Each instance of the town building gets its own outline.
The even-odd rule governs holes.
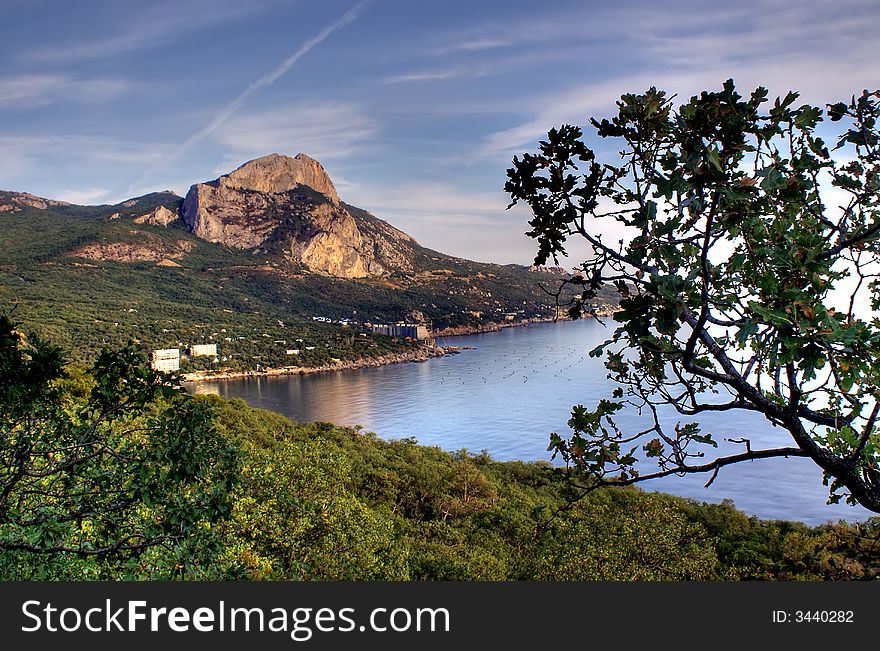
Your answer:
[[[371,331],[375,334],[382,334],[382,335],[420,340],[431,338],[431,330],[425,324],[418,324],[398,322],[394,324],[375,324],[371,326]]]
[[[217,356],[217,344],[195,344],[190,347],[189,354],[191,357],[206,356]]]
[[[180,351],[177,347],[173,349],[160,349],[152,351],[150,355],[150,364],[151,368],[158,371],[169,372],[180,370]]]

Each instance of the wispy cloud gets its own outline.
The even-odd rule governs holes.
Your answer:
[[[425,54],[443,57],[456,54],[482,54],[496,50],[521,49],[549,43],[567,45],[606,33],[615,26],[609,12],[587,7],[580,9],[568,9],[566,19],[561,19],[549,5],[544,8],[529,12],[529,15],[507,16],[503,14],[492,20],[463,27],[439,36],[433,45],[426,48]]]
[[[464,76],[469,73],[465,69],[461,68],[452,68],[443,70],[430,70],[403,74],[387,77],[381,81],[385,84],[396,84],[418,82],[442,80],[450,79]]]
[[[96,203],[101,199],[110,194],[110,190],[99,187],[92,187],[76,190],[66,190],[61,192],[57,198],[63,201],[76,204],[88,205]]]
[[[505,218],[505,209],[508,202],[502,192],[467,192],[443,182],[412,182],[389,188],[370,188],[355,186],[348,188],[349,196],[362,207],[384,213],[391,212],[408,215],[415,221],[428,217],[441,215],[448,218],[476,219],[489,221]]]
[[[363,143],[375,135],[378,126],[355,105],[347,103],[317,102],[235,117],[228,120],[224,128],[213,134],[214,139],[224,147],[232,157],[230,161],[238,165],[245,158],[251,158],[274,152],[292,154],[303,152],[319,160],[332,160],[351,155]]]
[[[5,153],[14,151],[24,155],[37,155],[53,152],[62,159],[81,154],[85,157],[114,162],[139,163],[154,162],[161,159],[169,145],[161,142],[142,142],[90,136],[76,135],[24,136],[10,136],[0,134],[0,150]]]
[[[193,134],[169,153],[166,162],[177,159],[192,147],[216,131],[238,112],[251,96],[259,90],[271,85],[290,70],[300,59],[338,30],[353,22],[359,15],[368,0],[362,0],[341,16],[320,30],[316,35],[305,42],[293,53],[267,74],[256,80],[217,113],[213,119],[204,127]],[[131,187],[141,184],[157,168],[149,168]]]
[[[521,209],[506,211],[509,200],[502,192],[481,192],[467,191],[447,182],[411,182],[391,187],[367,187],[340,179],[334,179],[341,197],[346,201],[370,211],[411,235],[424,246],[467,258],[503,263],[518,259],[528,259],[534,246],[522,233],[528,220]],[[450,232],[468,233],[454,242],[450,242]]]
[[[160,142],[146,143],[78,135],[20,136],[0,135],[0,189],[30,189],[22,186],[23,182],[31,184],[43,178],[46,166],[87,169],[95,165],[111,164],[117,167],[121,165],[142,165],[156,163],[162,159],[169,145]]]
[[[456,38],[432,49],[431,53],[435,55],[446,55],[458,52],[476,52],[496,49],[508,47],[516,43],[512,38],[493,36],[484,36],[471,34],[462,38]]]
[[[726,78],[733,76],[739,88],[746,92],[759,85],[767,86],[774,95],[797,89],[805,102],[821,103],[843,99],[880,79],[880,62],[872,45],[873,24],[866,3],[848,2],[844,12],[840,6],[828,7],[816,3],[815,11],[794,12],[779,4],[758,2],[764,8],[759,12],[753,2],[750,6],[731,5],[704,12],[676,12],[669,16],[651,7],[629,12],[626,27],[614,27],[622,45],[629,44],[650,62],[639,73],[609,74],[603,79],[573,85],[556,92],[521,96],[520,104],[532,113],[531,118],[487,135],[476,154],[483,157],[508,157],[525,146],[533,146],[551,127],[564,123],[584,124],[590,116],[612,113],[616,100],[625,92],[642,92],[652,85],[677,94],[682,101],[702,89],[719,87]],[[837,55],[845,43],[847,50],[846,56]],[[736,29],[720,29],[726,25],[738,25]]]
[[[795,58],[804,58],[804,63],[817,62],[828,56],[850,67],[858,61],[876,53],[874,34],[877,26],[877,7],[875,3],[858,0],[843,0],[833,3],[810,0],[795,5],[767,0],[754,0],[748,3],[731,3],[716,6],[710,11],[665,12],[659,7],[655,9],[643,8],[629,14],[627,27],[638,36],[640,47],[665,65],[701,68],[722,65],[730,66],[745,62],[765,61],[770,68],[785,69]]]
[[[118,22],[114,32],[107,36],[105,31],[112,31],[114,21],[104,16],[110,26],[104,29],[105,34],[92,35],[77,33],[75,38],[68,42],[53,41],[50,45],[44,45],[21,52],[21,58],[30,62],[68,63],[92,59],[105,59],[125,53],[164,46],[188,32],[207,29],[254,12],[260,9],[260,2],[247,3],[210,0],[190,0],[184,3],[162,0],[145,3],[137,3],[134,13],[125,13]]]
[[[601,112],[608,112],[622,93],[637,90],[643,90],[654,83],[650,76],[640,76],[584,85],[572,90],[568,90],[554,96],[541,98],[541,105],[530,119],[512,127],[494,132],[486,136],[477,153],[481,157],[499,156],[508,158],[523,146],[532,144],[546,135],[549,128],[565,123],[574,124],[583,124],[588,116]]]
[[[47,74],[29,74],[0,78],[0,108],[27,109],[59,102],[94,103],[106,101],[123,93],[128,85],[119,79],[82,79],[66,74],[45,73]]]

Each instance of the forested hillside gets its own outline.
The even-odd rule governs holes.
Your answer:
[[[729,504],[711,505],[634,489],[601,490],[575,503],[569,502],[563,474],[543,463],[497,462],[485,454],[450,453],[409,440],[384,441],[365,431],[324,424],[299,424],[269,412],[252,409],[241,401],[199,396],[192,399],[208,408],[215,431],[238,450],[240,464],[228,514],[210,525],[198,525],[182,543],[155,546],[140,552],[122,551],[97,558],[73,554],[40,554],[8,550],[0,552],[0,576],[4,579],[250,579],[273,580],[617,580],[852,579],[875,578],[880,567],[880,523],[875,520],[860,525],[832,524],[811,528],[799,523],[761,520],[744,515]],[[87,379],[66,380],[65,390],[82,396]]]

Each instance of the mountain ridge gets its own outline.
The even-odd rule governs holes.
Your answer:
[[[189,231],[200,239],[227,247],[277,255],[280,260],[286,260],[291,268],[342,278],[386,278],[395,274],[416,272],[417,258],[447,256],[423,247],[411,236],[371,213],[341,200],[330,177],[319,162],[302,152],[293,157],[273,153],[245,162],[234,170],[215,179],[192,184],[184,198],[169,190],[134,197],[115,204],[83,206],[11,191],[0,191],[0,211],[17,212],[26,207],[38,209],[68,207],[74,210],[116,208],[109,218],[129,217],[137,224],[168,226],[178,217]]]
[[[17,209],[0,212],[0,307],[32,331],[74,351],[76,359],[86,360],[104,346],[116,346],[132,340],[156,349],[192,343],[221,342],[223,368],[244,370],[290,365],[286,350],[298,348],[297,365],[312,367],[400,352],[403,343],[392,344],[362,324],[418,321],[433,324],[435,330],[482,330],[494,324],[553,318],[556,313],[552,297],[544,290],[557,288],[561,278],[556,271],[469,261],[429,249],[371,213],[298,182],[304,179],[330,191],[315,166],[301,158],[297,165],[309,165],[311,177],[279,174],[255,179],[248,168],[227,184],[233,213],[228,224],[208,201],[201,205],[225,238],[231,225],[250,230],[247,248],[199,237],[182,217],[185,198],[169,191],[149,193],[114,204],[80,206],[20,193],[0,191],[0,203]],[[599,306],[614,304],[610,291],[596,302]]]

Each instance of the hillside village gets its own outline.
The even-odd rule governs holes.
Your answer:
[[[228,350],[233,349],[235,340],[244,340],[249,337],[241,334],[236,337],[228,336],[225,327],[216,332],[208,335],[208,339],[222,338],[223,343],[186,344],[180,341],[176,347],[153,350],[149,354],[150,365],[154,370],[169,372],[180,371],[182,363],[191,367],[199,364],[197,358],[207,358],[206,362],[216,369],[224,369],[235,356]],[[381,324],[361,323],[350,319],[336,320],[321,316],[313,316],[313,320],[322,323],[332,324],[350,330],[361,339],[352,340],[368,344],[367,337],[373,334],[402,339],[410,343],[422,343],[433,347],[432,331],[425,324],[409,323]],[[293,339],[272,339],[272,335],[264,332],[259,334],[259,338],[251,338],[249,342],[268,350],[276,348],[276,357],[281,351],[295,363],[302,355],[307,355],[316,350],[316,345],[307,345],[306,340],[300,337]],[[252,355],[255,369],[259,370],[262,365],[259,360],[267,361],[265,355]],[[342,359],[330,356],[330,363],[341,363]],[[323,344],[326,349],[330,349],[330,344]],[[280,327],[285,328],[284,324],[279,322]]]

